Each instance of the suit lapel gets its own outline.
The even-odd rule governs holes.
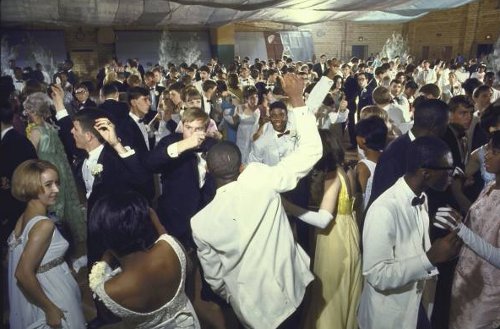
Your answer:
[[[103,169],[101,173],[95,175],[92,187],[92,193],[95,191],[96,187],[97,187],[102,184],[104,173],[106,169],[105,163],[106,157],[105,155],[106,151],[106,147],[105,145],[98,159],[97,164],[101,164],[103,167]]]

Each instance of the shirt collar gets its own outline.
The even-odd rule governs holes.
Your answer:
[[[0,140],[4,140],[3,139],[7,132],[13,129],[13,126],[11,126],[5,129],[1,132]]]
[[[414,134],[413,134],[411,130],[412,129],[408,130],[408,135],[410,139],[410,141],[411,141],[413,142],[416,138]]]
[[[104,148],[104,147],[103,143],[96,148],[89,152],[88,162],[89,161],[93,161],[97,162],[99,157],[101,153]]]
[[[136,115],[130,111],[129,112],[129,116],[137,123],[139,123],[140,118]]]

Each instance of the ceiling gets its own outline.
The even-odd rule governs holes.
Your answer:
[[[405,22],[419,17],[432,11],[461,6],[473,0],[305,0],[301,1],[297,0],[179,0],[175,1],[159,0],[1,0],[1,22],[3,26],[34,24],[56,24],[60,26],[159,26],[219,26],[229,22],[248,21],[271,21],[296,25],[301,25],[325,21],[336,20],[376,23]]]

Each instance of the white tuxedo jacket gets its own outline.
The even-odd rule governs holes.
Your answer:
[[[363,231],[363,275],[365,279],[358,314],[359,328],[364,329],[412,329],[416,328],[419,305],[424,287],[425,280],[437,274],[437,270],[429,261],[425,253],[430,247],[430,243],[428,231],[429,221],[427,209],[427,201],[421,206],[412,206],[411,202],[415,195],[402,176],[398,181],[378,198],[374,202],[368,210]]]
[[[291,190],[295,187],[299,179],[305,176],[322,155],[322,145],[316,128],[314,115],[310,114],[307,107],[294,109],[296,119],[296,128],[300,141],[296,150],[273,167],[258,163],[250,163],[240,175],[237,180],[218,188],[214,200],[192,218],[191,223],[194,240],[198,248],[198,256],[204,271],[205,278],[213,290],[229,302],[240,320],[247,328],[268,329],[275,328],[294,312],[301,302],[307,285],[314,279],[309,269],[310,258],[295,241],[287,217],[280,200],[280,193]]]
[[[289,123],[287,125],[287,130],[291,131],[289,134],[278,137],[277,132],[273,129],[272,125],[269,121],[263,128],[263,133],[256,141],[252,142],[251,149],[249,156],[248,162],[257,162],[266,164],[270,166],[274,166],[282,159],[293,151],[297,143],[296,129]]]

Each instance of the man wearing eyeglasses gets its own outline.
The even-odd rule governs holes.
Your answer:
[[[75,85],[74,92],[75,99],[74,108],[75,112],[77,112],[82,109],[86,107],[97,107],[96,103],[89,98],[89,91],[86,85],[82,83],[79,83]]]
[[[444,191],[450,183],[453,170],[452,157],[448,146],[440,138],[429,136],[416,138],[409,146],[406,159],[407,165],[405,175],[400,178],[371,205],[366,215],[363,233],[363,275],[365,279],[358,315],[359,327],[363,329],[428,328],[428,320],[424,310],[420,304],[426,281],[438,274],[436,265],[450,260],[458,254],[461,244],[455,231],[430,243],[428,205],[425,191],[430,189]]]

